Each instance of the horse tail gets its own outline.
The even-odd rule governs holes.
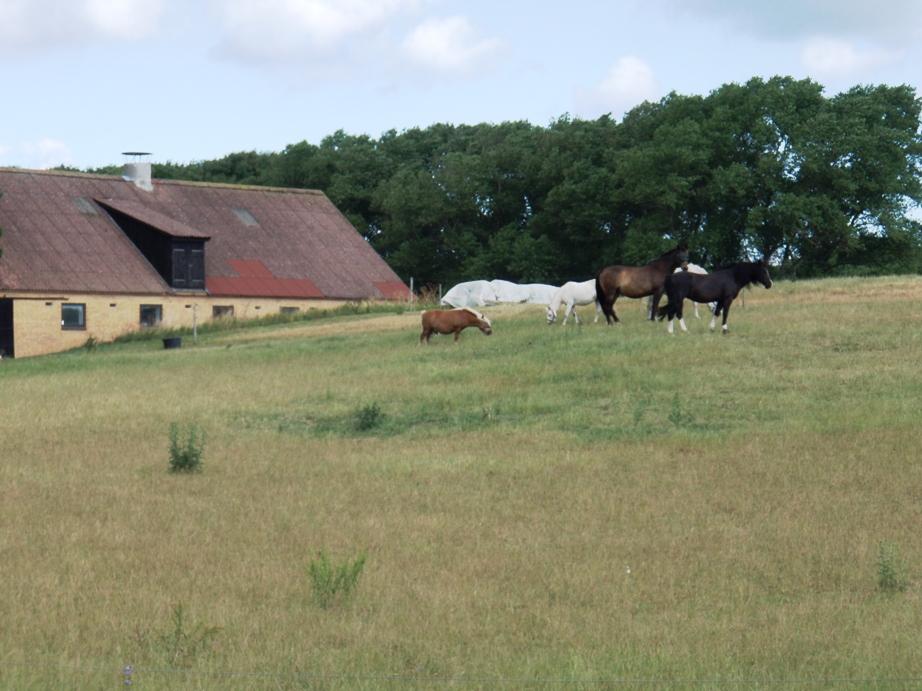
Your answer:
[[[656,316],[659,321],[663,321],[668,315],[669,311],[669,302],[667,305],[661,306],[658,308]]]
[[[609,303],[600,278],[604,269],[600,269],[595,276],[596,299],[606,317],[606,321],[610,322],[611,312],[612,312],[611,303]]]

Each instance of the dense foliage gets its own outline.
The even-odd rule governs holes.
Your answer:
[[[154,164],[153,177],[322,189],[403,279],[447,284],[479,278],[552,283],[588,278],[607,264],[643,264],[679,242],[687,243],[695,261],[709,268],[743,258],[766,258],[784,274],[802,276],[914,272],[922,269],[922,228],[905,214],[922,203],[920,101],[911,87],[861,86],[829,98],[815,81],[778,77],[724,86],[705,97],[671,94],[658,103],[643,103],[618,122],[607,116],[591,121],[563,117],[543,128],[523,122],[455,126],[446,124],[383,134],[379,139],[337,132],[316,145],[301,141],[276,154],[236,153],[222,159],[186,165]]]

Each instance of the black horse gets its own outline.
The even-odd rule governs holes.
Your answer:
[[[687,330],[683,317],[683,305],[685,298],[701,303],[717,302],[710,328],[711,332],[715,329],[717,317],[723,313],[722,332],[727,333],[727,318],[730,306],[743,287],[759,282],[767,289],[771,288],[772,284],[767,265],[762,259],[757,262],[742,262],[728,266],[706,275],[682,272],[667,276],[665,280],[665,291],[668,303],[657,311],[657,317],[661,320],[669,318],[668,332],[673,333],[673,320],[677,315],[683,332]]]

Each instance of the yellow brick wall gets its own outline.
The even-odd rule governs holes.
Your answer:
[[[84,345],[91,336],[102,343],[122,334],[144,328],[140,326],[140,305],[162,305],[162,328],[192,327],[194,318],[198,324],[211,320],[214,305],[233,306],[236,318],[252,318],[279,313],[282,307],[296,307],[303,311],[316,308],[329,309],[342,305],[346,301],[324,300],[297,300],[230,298],[217,298],[206,295],[119,296],[64,294],[44,296],[25,294],[6,293],[1,296],[14,299],[14,340],[15,356],[19,358],[52,353]],[[62,311],[61,304],[85,304],[86,328],[78,330],[64,329],[61,323]]]

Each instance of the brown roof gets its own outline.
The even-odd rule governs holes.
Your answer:
[[[0,168],[0,228],[4,229],[0,241],[0,290],[51,292],[168,293],[173,291],[106,212],[113,209],[173,237],[205,240],[206,289],[213,294],[232,296],[362,299],[405,296],[409,289],[324,195],[315,191],[155,180],[152,192],[145,192],[122,177]]]

